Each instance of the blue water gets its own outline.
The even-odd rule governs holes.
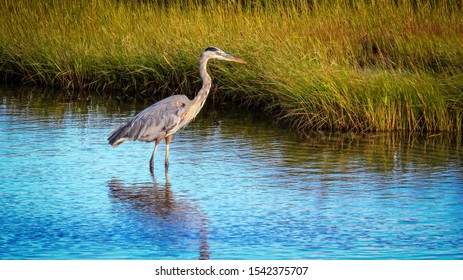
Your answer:
[[[321,134],[299,137],[258,115],[246,115],[221,109],[206,108],[197,119],[184,130],[177,133],[171,145],[169,174],[167,179],[163,167],[164,145],[160,146],[155,164],[155,178],[151,177],[148,166],[153,144],[127,142],[114,149],[105,142],[108,134],[148,104],[125,104],[103,97],[0,87],[0,259],[309,259],[463,259],[463,146],[460,138],[443,134],[430,135],[352,134],[333,135]]]

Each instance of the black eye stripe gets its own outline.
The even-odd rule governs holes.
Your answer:
[[[209,47],[204,51],[207,51],[218,52],[218,49],[214,47]]]

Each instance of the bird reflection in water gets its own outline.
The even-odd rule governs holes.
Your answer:
[[[120,180],[114,178],[109,181],[108,185],[111,197],[117,199],[118,202],[127,203],[133,209],[147,217],[155,223],[161,219],[168,227],[166,230],[171,234],[182,232],[177,238],[189,238],[185,236],[193,236],[194,239],[199,239],[199,260],[206,260],[210,258],[207,228],[207,220],[204,214],[196,207],[187,201],[176,198],[171,189],[171,185],[168,181],[168,177],[166,177],[166,182],[164,186],[158,184],[154,175],[152,183],[127,185]]]

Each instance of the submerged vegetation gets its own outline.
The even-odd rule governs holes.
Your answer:
[[[287,120],[298,131],[320,130],[359,131],[442,131],[463,132],[463,2],[442,0],[416,1],[395,0],[361,1],[338,0],[334,1],[313,0],[223,1],[191,0],[113,1],[108,0],[60,1],[5,0],[0,3],[0,74],[3,80],[82,90],[111,91],[114,96],[158,99],[173,94],[186,94],[192,97],[200,85],[197,69],[199,53],[211,44],[247,60],[247,66],[215,63],[209,67],[214,79],[213,96],[265,110],[277,118]]]

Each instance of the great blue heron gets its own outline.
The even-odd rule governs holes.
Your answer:
[[[202,87],[193,100],[184,95],[173,95],[157,102],[146,108],[131,119],[127,124],[123,125],[111,133],[108,138],[109,144],[115,147],[127,140],[136,140],[150,142],[155,141],[155,146],[150,161],[150,172],[154,174],[154,159],[158,146],[163,139],[166,143],[165,166],[167,172],[169,161],[169,147],[173,134],[193,120],[199,112],[203,106],[209,93],[211,86],[211,78],[206,69],[207,63],[209,59],[214,59],[230,61],[241,63],[247,63],[243,60],[233,56],[215,47],[209,47],[201,54],[200,59],[199,71],[202,82]]]

